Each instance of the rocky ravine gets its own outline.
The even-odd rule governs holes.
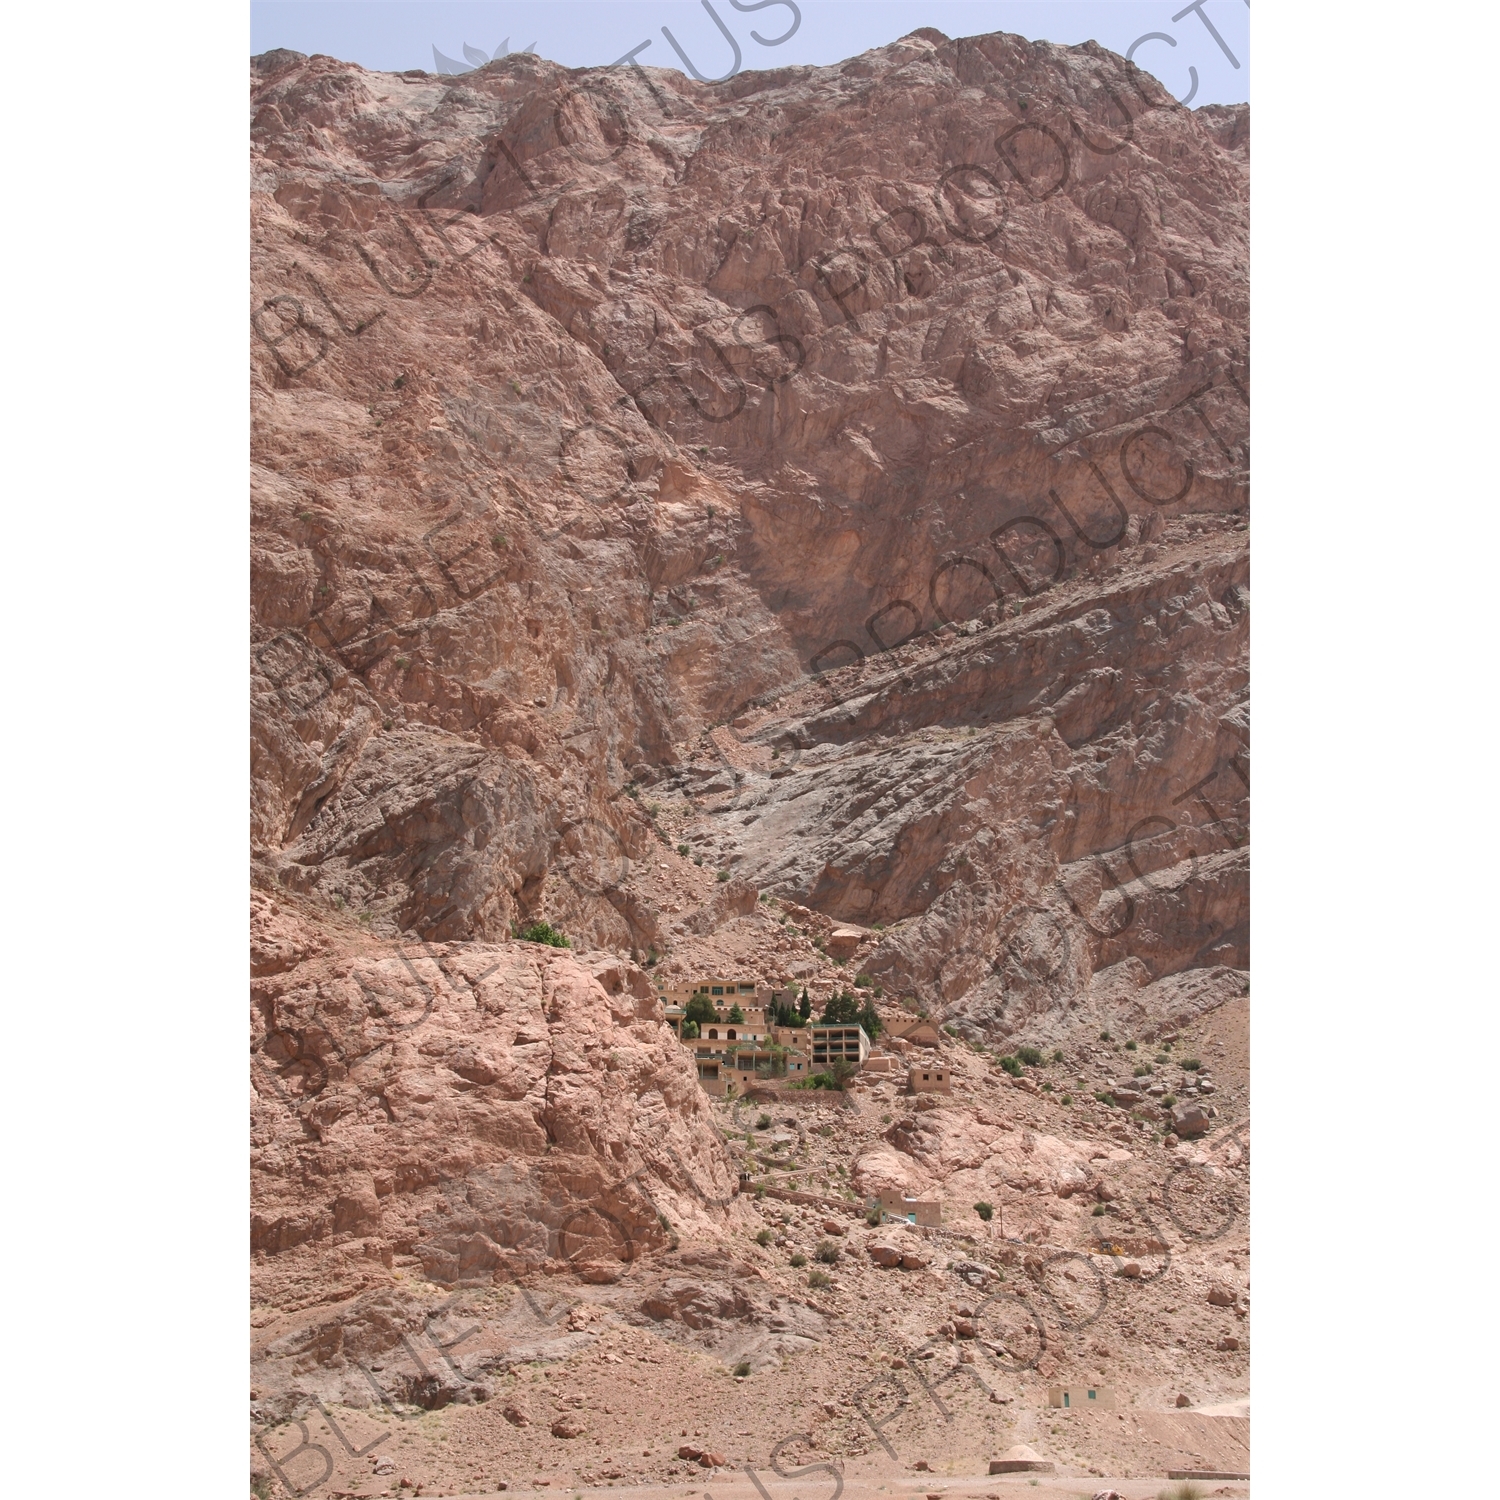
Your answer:
[[[252,65],[252,759],[255,1300],[265,1412],[351,1397],[359,1366],[431,1315],[410,1278],[445,1287],[571,1271],[607,1296],[622,1268],[702,1252],[743,1227],[730,1158],[637,965],[654,955],[687,970],[715,951],[793,957],[758,892],[863,929],[857,966],[978,1042],[1091,1036],[1101,1017],[1182,1018],[1241,993],[1248,956],[1248,111],[1181,108],[1133,66],[1099,49],[922,32],[833,68],[789,68],[705,86],[663,69],[568,70],[519,54],[453,81],[273,52]],[[813,1318],[747,1295],[730,1354],[819,1337]],[[573,934],[572,956],[509,941],[534,916]],[[841,976],[812,944],[795,956],[822,993]]]

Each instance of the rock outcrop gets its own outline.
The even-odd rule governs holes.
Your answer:
[[[708,86],[653,68],[567,71],[526,53],[448,81],[277,53],[254,76],[254,825],[267,880],[435,941],[491,941],[540,912],[597,945],[657,952],[720,918],[662,912],[636,892],[641,864],[664,850],[636,787],[698,819],[697,855],[838,918],[886,929],[868,968],[978,1030],[1007,1029],[1087,996],[1093,971],[1138,956],[1153,976],[1246,962],[1247,605],[1247,112],[1185,110],[1119,57],[999,35],[949,41],[928,30],[834,68],[788,68]]]

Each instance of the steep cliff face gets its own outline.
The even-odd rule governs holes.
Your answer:
[[[1086,1005],[1098,970],[1138,960],[1142,979],[1247,963],[1248,627],[1247,110],[1183,110],[1143,73],[1103,50],[922,32],[838,66],[741,75],[720,86],[635,67],[574,72],[519,54],[453,81],[279,53],[256,60],[253,84],[253,829],[258,883],[364,919],[372,933],[455,945],[504,941],[516,921],[544,914],[599,948],[664,952],[752,908],[755,886],[883,931],[864,967],[969,1030],[1003,1034]],[[666,866],[694,888],[685,908],[666,909],[646,877]]]

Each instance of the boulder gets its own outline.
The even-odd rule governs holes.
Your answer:
[[[846,1234],[847,1230],[846,1226],[832,1219],[824,1219],[821,1226],[824,1233],[834,1236],[842,1236]]]
[[[895,1267],[901,1265],[903,1254],[902,1250],[896,1246],[885,1242],[876,1241],[870,1244],[867,1248],[871,1259],[878,1265],[884,1267]]]
[[[826,950],[832,958],[850,958],[867,934],[864,929],[848,926],[841,926],[834,929],[826,941]]]
[[[1195,1103],[1185,1103],[1177,1106],[1172,1110],[1171,1121],[1172,1130],[1179,1138],[1200,1135],[1206,1132],[1210,1125],[1210,1116],[1202,1106]]]
[[[1142,1103],[1144,1096],[1138,1087],[1133,1083],[1114,1084],[1111,1089],[1111,1095],[1116,1105],[1127,1106]]]
[[[1233,1308],[1237,1302],[1237,1295],[1233,1289],[1220,1285],[1215,1285],[1209,1289],[1207,1300],[1211,1306]]]
[[[904,1269],[913,1270],[925,1269],[931,1262],[931,1254],[924,1249],[911,1248],[901,1251],[901,1265]]]
[[[584,1435],[585,1427],[576,1417],[569,1415],[563,1415],[553,1421],[550,1429],[552,1436],[562,1439],[571,1439]]]
[[[702,1449],[689,1444],[681,1444],[677,1451],[677,1456],[681,1459],[689,1461],[696,1461],[702,1456]]]
[[[1239,1348],[1239,1341],[1236,1337],[1226,1335],[1219,1340],[1216,1347],[1219,1352],[1236,1352]]]

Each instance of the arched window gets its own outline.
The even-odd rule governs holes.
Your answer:
[[[710,1028],[708,1035],[709,1039],[717,1039],[718,1033],[716,1028]]]
[[[735,1029],[731,1028],[727,1032],[727,1040],[737,1040]]]

